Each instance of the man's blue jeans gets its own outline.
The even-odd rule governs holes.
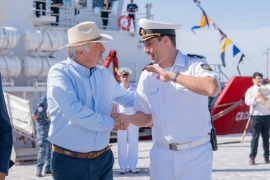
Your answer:
[[[107,150],[107,151],[103,153],[103,154],[96,158],[92,159],[77,158],[64,155],[53,151],[52,156],[52,171],[53,179],[56,180],[112,180],[113,178],[113,170],[114,158],[113,154],[111,150]]]

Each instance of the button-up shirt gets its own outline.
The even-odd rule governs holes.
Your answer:
[[[51,143],[66,149],[78,152],[83,152],[98,151],[104,148],[108,145],[110,137],[110,132],[114,126],[114,120],[110,117],[113,101],[114,101],[125,106],[132,106],[134,101],[134,93],[129,93],[117,83],[111,72],[103,66],[97,66],[91,70],[79,64],[70,58],[61,62],[53,66],[50,70],[48,76],[47,90],[48,110],[50,114],[51,122],[48,139]]]
[[[165,144],[174,143],[184,143],[198,140],[208,135],[212,126],[211,123],[210,113],[208,109],[208,97],[194,93],[178,83],[172,81],[168,82],[162,82],[156,78],[157,74],[151,72],[143,71],[138,84],[136,96],[135,97],[134,110],[143,112],[147,114],[152,114],[155,140]],[[216,73],[206,68],[203,68],[207,63],[205,59],[196,58],[187,56],[178,51],[173,67],[167,68],[167,70],[187,75],[198,77],[204,77],[209,76],[217,78]]]

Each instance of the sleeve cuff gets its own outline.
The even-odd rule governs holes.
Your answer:
[[[107,126],[108,130],[112,130],[114,127],[114,122],[113,118],[108,116],[104,116],[104,124]]]

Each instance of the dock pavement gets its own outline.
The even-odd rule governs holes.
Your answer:
[[[258,154],[256,160],[256,165],[248,165],[249,158],[250,146],[251,135],[248,133],[245,138],[245,142],[241,144],[240,142],[242,134],[238,134],[219,136],[217,137],[218,143],[218,150],[213,152],[214,159],[213,162],[213,175],[212,173],[213,180],[270,180],[270,164],[264,164],[262,144],[261,136],[259,141]],[[117,150],[117,143],[113,143],[112,150],[114,154],[115,158],[115,163],[113,168],[114,176],[114,180],[149,180],[149,152],[152,145],[152,141],[139,141],[139,157],[137,167],[139,171],[137,174],[127,173],[123,175],[119,175],[119,170]],[[44,175],[39,178],[35,176],[36,170],[36,161],[27,162],[16,164],[9,170],[9,176],[5,179],[8,180],[52,180],[51,175]]]

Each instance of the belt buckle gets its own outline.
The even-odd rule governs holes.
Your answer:
[[[169,145],[169,149],[175,151],[179,150],[177,148],[178,143],[177,145],[177,143],[172,143],[170,144]]]

